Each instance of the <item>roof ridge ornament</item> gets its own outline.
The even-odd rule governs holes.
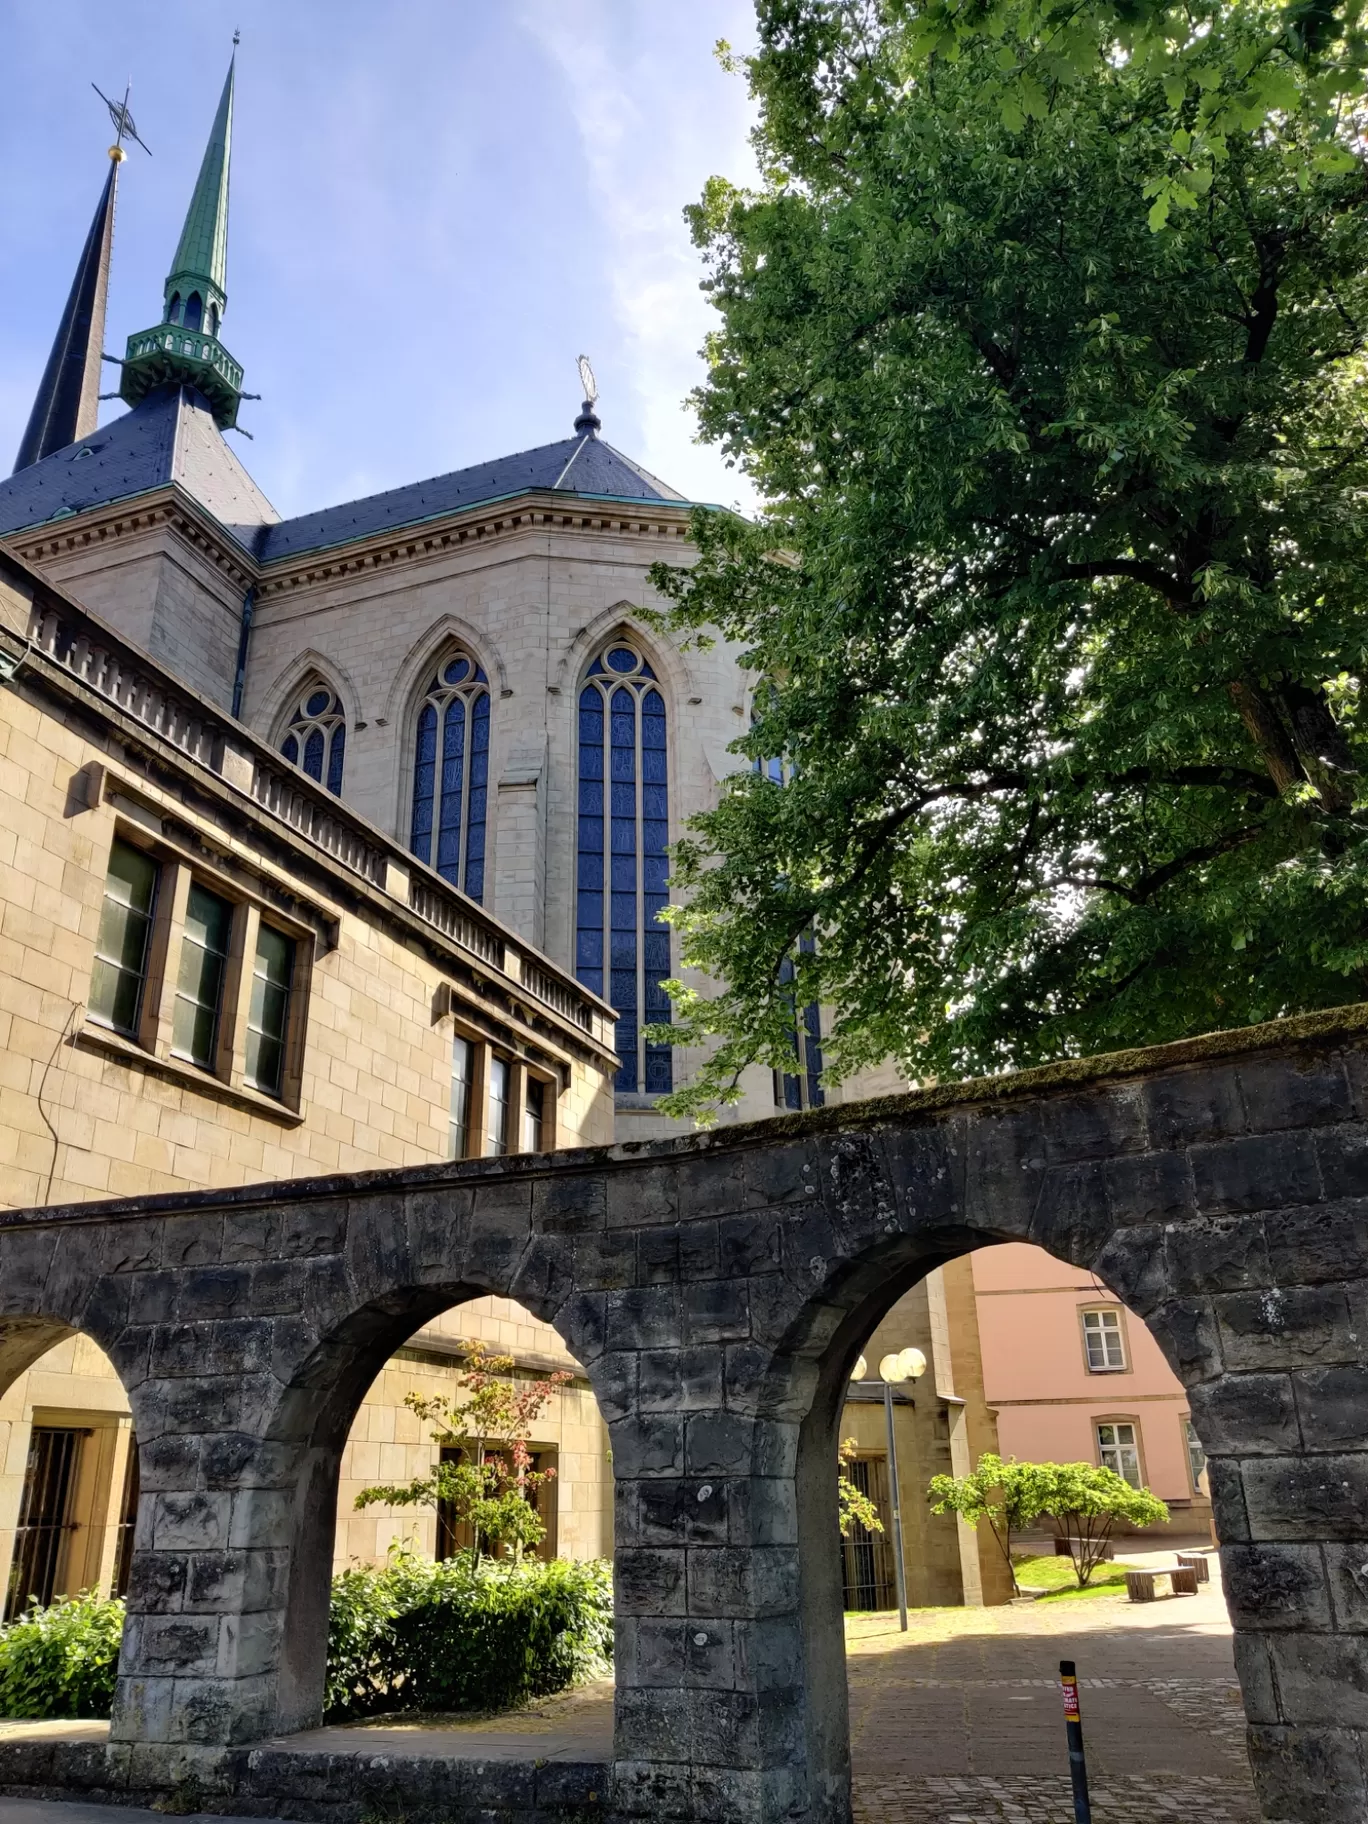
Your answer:
[[[126,82],[125,95],[122,102],[116,102],[107,97],[92,80],[91,86],[106,106],[116,130],[116,143],[109,150],[109,157],[118,164],[127,157],[123,150],[123,142],[126,137],[139,145],[151,157],[150,150],[140,138],[127,104],[131,93],[131,78]]]
[[[601,421],[595,409],[598,398],[598,389],[594,372],[587,355],[582,354],[576,359],[584,397],[581,412],[574,422],[575,431],[584,435],[596,435],[602,428]]]

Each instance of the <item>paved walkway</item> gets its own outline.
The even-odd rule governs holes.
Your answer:
[[[1192,1824],[1258,1824],[1243,1743],[1244,1722],[1231,1653],[1230,1632],[1213,1558],[1213,1580],[1198,1595],[1133,1606],[1122,1596],[991,1609],[914,1612],[908,1635],[900,1634],[895,1617],[851,1618],[849,1671],[856,1824],[1073,1824],[1058,1673],[1061,1657],[1077,1661],[1094,1824]]]
[[[1057,1673],[1061,1656],[1078,1662],[1095,1824],[1258,1824],[1243,1747],[1243,1720],[1231,1655],[1230,1632],[1213,1562],[1213,1581],[1197,1595],[1132,1606],[1121,1596],[980,1610],[914,1610],[908,1635],[899,1632],[896,1616],[851,1616],[847,1636],[856,1824],[1073,1824]],[[482,1760],[595,1761],[610,1758],[612,1681],[602,1681],[493,1720],[438,1718],[324,1728],[281,1739],[280,1745],[306,1750]],[[0,1824],[133,1824],[134,1813],[0,1799]],[[105,1732],[105,1724],[0,1724],[0,1740],[22,1732],[91,1739]]]

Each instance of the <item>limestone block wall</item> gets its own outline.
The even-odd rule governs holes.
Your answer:
[[[625,629],[649,658],[667,704],[671,840],[683,834],[691,816],[715,804],[723,779],[746,763],[727,749],[748,726],[754,679],[739,664],[739,649],[719,641],[708,651],[684,651],[646,624],[641,611],[664,606],[647,579],[653,562],[688,563],[685,511],[653,507],[649,521],[595,514],[523,514],[478,538],[424,537],[385,554],[386,562],[327,553],[303,574],[264,576],[253,630],[243,714],[257,733],[276,739],[304,680],[315,671],[337,689],[349,717],[343,798],[403,843],[409,839],[414,721],[426,685],[449,642],[462,642],[490,677],[491,708],[486,900],[499,915],[569,970],[574,970],[579,688],[589,664],[614,633]],[[685,1124],[663,1118],[643,1095],[617,1099],[617,1133],[645,1140],[688,1130]],[[746,1073],[741,1103],[722,1113],[726,1123],[775,1113],[772,1072],[757,1068]],[[850,1099],[907,1087],[892,1071],[868,1072],[830,1097]],[[676,1081],[685,1081],[701,1057],[685,1047],[675,1054]],[[704,981],[681,970],[692,987]]]
[[[243,599],[251,578],[245,551],[227,559],[225,548],[200,536],[196,522],[170,500],[118,511],[111,522],[104,515],[98,527],[57,528],[31,546],[22,536],[14,542],[52,579],[178,679],[225,709],[231,706]]]
[[[234,831],[210,823],[74,707],[59,715],[32,693],[11,687],[0,693],[0,1205],[9,1207],[90,1197],[241,1184],[256,1179],[414,1163],[448,1155],[451,1024],[434,1016],[435,996],[451,974],[430,946],[405,942],[343,902],[300,884],[255,838],[248,818]],[[307,990],[297,1109],[229,1093],[194,1067],[140,1057],[134,1047],[115,1047],[85,1017],[109,853],[120,828],[315,921],[320,933]],[[609,1138],[611,1106],[604,1076],[577,1063],[556,1110],[560,1144]],[[105,795],[94,807],[83,802],[91,766],[105,768]]]

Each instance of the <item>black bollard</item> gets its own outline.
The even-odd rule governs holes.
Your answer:
[[[1078,1685],[1075,1661],[1060,1661],[1060,1669],[1074,1810],[1075,1824],[1092,1824],[1081,1720]]]

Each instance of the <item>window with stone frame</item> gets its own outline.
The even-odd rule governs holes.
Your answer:
[[[313,951],[313,933],[233,880],[163,841],[151,840],[121,823],[111,846],[103,908],[92,967],[84,1042],[95,1043],[102,1028],[110,1035],[99,1044],[135,1047],[158,1069],[218,1080],[223,1086],[297,1106],[308,978]]]
[[[435,668],[420,704],[415,721],[410,847],[413,853],[474,900],[482,901],[485,881],[486,832],[490,730],[490,694],[486,672],[469,652],[451,648]]]
[[[663,984],[671,974],[669,929],[661,917],[667,904],[669,820],[666,704],[653,669],[640,647],[624,636],[610,641],[591,662],[579,695],[578,718],[576,974],[584,985],[609,1000],[616,1010],[617,1092],[659,1094],[672,1089],[672,1048],[645,1042],[644,1025],[669,1023],[672,1011]]]
[[[346,742],[346,715],[337,693],[319,677],[313,677],[297,696],[281,745],[282,755],[336,795],[341,796]]]

